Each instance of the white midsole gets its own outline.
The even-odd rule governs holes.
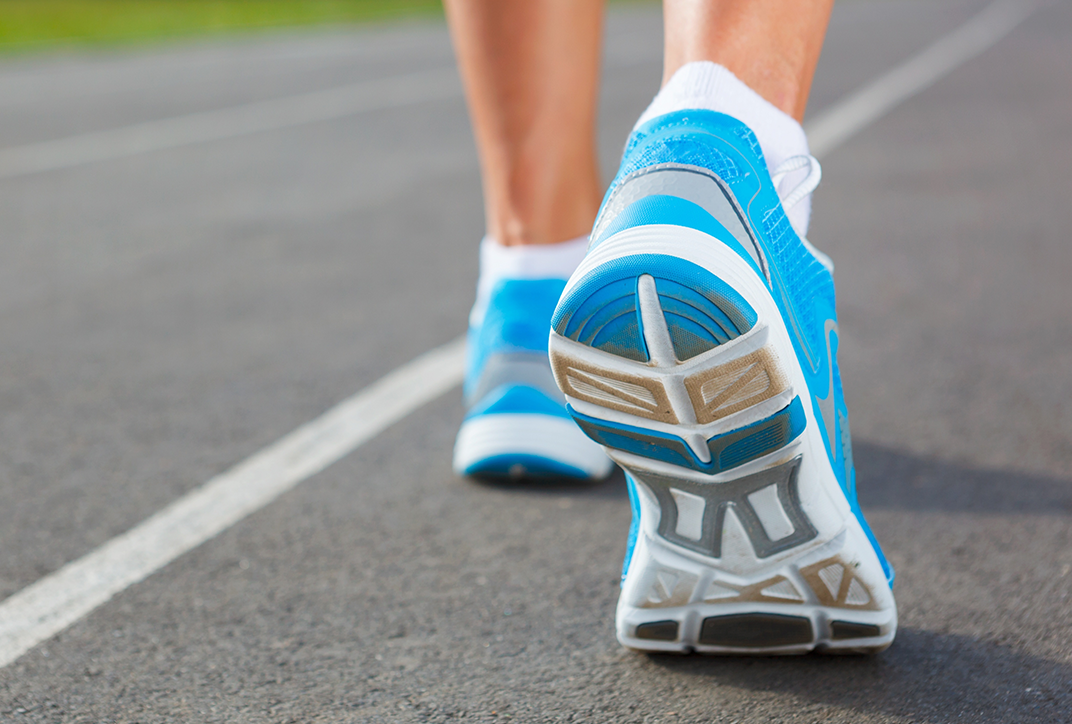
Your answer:
[[[500,456],[521,455],[541,457],[581,470],[593,478],[601,478],[609,474],[614,465],[600,446],[591,440],[569,419],[534,413],[505,413],[474,416],[464,421],[457,437],[454,452],[454,470],[460,474],[479,462]]]

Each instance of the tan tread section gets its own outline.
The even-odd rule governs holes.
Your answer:
[[[607,408],[670,424],[677,424],[679,420],[672,407],[661,381],[605,368],[601,368],[565,355],[552,353],[551,362],[555,380],[565,395]]]
[[[789,388],[789,382],[782,370],[775,354],[769,347],[764,347],[732,361],[692,375],[685,380],[685,386],[693,405],[698,423],[706,424],[748,408],[782,393]]]
[[[863,582],[853,573],[855,566],[837,555],[802,568],[799,571],[823,606],[862,610],[879,610],[880,607],[873,594]]]

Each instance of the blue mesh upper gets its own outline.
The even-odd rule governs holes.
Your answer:
[[[740,174],[740,170],[731,157],[704,143],[697,143],[694,137],[686,132],[678,135],[657,138],[640,148],[635,155],[626,157],[619,172],[619,178],[639,170],[671,160],[675,163],[698,166],[710,169],[726,181],[734,180]]]
[[[492,353],[531,352],[547,355],[548,335],[551,318],[566,281],[555,279],[525,280],[510,279],[499,282],[491,292],[487,309],[481,326],[469,328],[467,351],[467,368],[465,387],[467,394],[476,386],[486,361]]]
[[[742,124],[738,124],[733,130],[734,134],[747,144],[754,155],[761,160],[765,160],[758,140],[754,133],[747,127]]]
[[[793,303],[806,338],[815,358],[825,344],[822,335],[824,317],[819,319],[818,314],[826,311],[826,305],[822,301],[828,301],[831,312],[835,304],[835,291],[833,278],[828,269],[807,250],[797,236],[780,205],[765,212],[762,221],[762,228],[769,242],[768,258],[775,262],[771,265],[784,284],[789,298]],[[812,370],[816,368],[815,363],[809,363]]]

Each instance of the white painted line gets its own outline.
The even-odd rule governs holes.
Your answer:
[[[147,153],[344,118],[364,113],[461,96],[461,87],[456,69],[451,67],[374,80],[292,96],[139,123],[127,126],[4,148],[0,148],[0,179],[13,178]],[[618,62],[613,65],[627,67],[630,63]]]
[[[304,480],[326,468],[400,419],[459,384],[464,372],[464,338],[459,338],[410,362],[226,472],[169,505],[134,528],[40,580],[0,603],[0,667],[6,666],[34,646],[66,628],[120,592],[268,504]]]
[[[275,499],[309,477],[331,465],[392,424],[457,385],[464,375],[464,338],[459,338],[410,362],[329,411],[178,500],[129,531],[31,585],[0,603],[0,668],[8,664],[123,591]],[[825,154],[897,103],[938,79],[933,70],[937,62],[945,73],[989,47],[1025,17],[1034,6],[1012,4],[1001,0],[915,58],[821,115],[812,148],[816,155]],[[279,103],[276,123],[251,130],[253,119],[243,115],[251,106],[184,117],[193,118],[235,112],[230,133],[213,138],[226,138],[268,128],[278,128],[341,115],[344,107],[366,109],[391,107],[380,99],[332,96],[344,89],[306,95],[321,98],[318,112],[303,116],[290,98],[265,103]],[[394,96],[393,105],[409,104],[411,96]],[[929,71],[907,70],[923,65]],[[453,73],[448,82],[457,84]]]
[[[806,129],[812,155],[822,157],[906,99],[925,89],[962,64],[990,48],[1039,7],[1039,3],[1028,0],[998,0],[987,7],[962,26],[941,38],[928,48],[818,115],[808,123]]]
[[[292,96],[146,122],[118,128],[0,149],[0,179],[11,178],[195,144],[228,139],[261,132],[284,129],[309,123],[333,120],[368,112],[389,109],[457,96],[461,93],[457,72],[451,67],[364,82]]]

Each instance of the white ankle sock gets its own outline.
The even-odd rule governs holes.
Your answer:
[[[480,251],[480,271],[477,286],[476,300],[470,316],[470,325],[477,326],[481,323],[491,293],[496,284],[503,279],[568,279],[580,264],[586,254],[589,240],[587,235],[565,242],[542,245],[508,246],[499,245],[491,236],[485,236],[481,242]]]
[[[637,122],[636,127],[658,116],[675,111],[693,109],[711,110],[727,114],[745,123],[755,133],[764,154],[770,173],[789,157],[809,153],[807,138],[803,129],[797,121],[767,101],[740,80],[727,68],[709,61],[699,61],[683,65],[659,92]],[[806,236],[811,210],[810,195],[786,211],[790,222],[801,237]],[[807,169],[788,174],[781,182],[780,189],[793,189],[807,174]]]

